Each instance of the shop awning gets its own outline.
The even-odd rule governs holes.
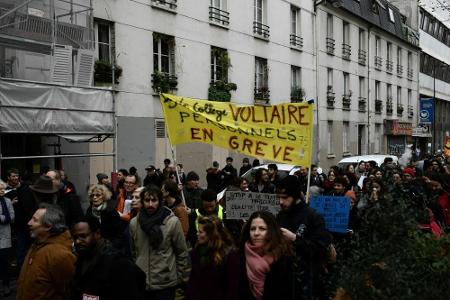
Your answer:
[[[12,80],[0,79],[0,133],[9,133],[46,134],[69,135],[114,135],[114,109],[112,91],[104,89],[74,87],[70,87],[51,84]]]

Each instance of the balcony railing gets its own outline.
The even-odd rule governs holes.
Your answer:
[[[6,60],[0,59],[0,77],[8,78],[12,78],[13,76],[12,68],[13,60]]]
[[[407,70],[407,78],[410,80],[414,79],[413,78],[413,69],[409,68]]]
[[[270,28],[269,26],[259,22],[255,21],[253,23],[253,32],[256,37],[262,38],[268,40],[270,36]]]
[[[266,87],[262,87],[264,88],[255,88],[254,91],[254,100],[255,104],[261,104],[265,105],[269,104],[270,100],[270,90]]]
[[[380,70],[381,70],[382,66],[382,58],[378,56],[375,56],[374,61],[375,69]]]
[[[403,115],[404,107],[402,104],[397,104],[397,116],[401,116]]]
[[[342,100],[343,110],[350,110],[351,104],[351,94],[344,94],[342,98]]]
[[[366,104],[367,102],[365,97],[359,97],[358,100],[358,106],[359,112],[366,112]]]
[[[343,43],[345,44],[342,44],[342,58],[346,60],[350,60],[351,56],[351,46],[347,44]]]
[[[163,73],[158,71],[151,75],[152,79],[152,87],[155,93],[162,93],[160,92],[166,93],[172,91],[177,90],[177,88],[178,80],[176,75],[172,75],[167,73]]]
[[[365,50],[359,49],[358,52],[358,62],[360,65],[364,65],[365,67],[366,63],[366,57],[367,55]]]
[[[403,73],[403,66],[399,64],[397,64],[397,75],[398,77],[402,77]]]
[[[332,88],[328,88],[327,91],[327,108],[332,109],[334,109],[335,97],[335,93],[334,93]]]
[[[381,114],[383,106],[382,101],[383,100],[376,99],[375,102],[375,113],[377,114]]]
[[[335,45],[335,40],[332,38],[327,37],[326,40],[326,52],[331,55],[334,55]]]
[[[393,62],[389,60],[387,60],[386,63],[386,72],[391,73],[392,73],[393,69]]]
[[[151,0],[151,6],[153,7],[160,8],[166,10],[173,11],[171,12],[176,12],[177,6],[177,0]]]
[[[408,118],[412,118],[414,116],[414,112],[413,107],[412,105],[408,105]]]
[[[386,102],[386,114],[388,115],[392,115],[393,111],[393,104],[391,99],[389,97]]]
[[[210,22],[224,26],[228,26],[229,24],[229,12],[225,11],[215,7],[210,6],[209,9],[209,18]]]
[[[303,38],[295,35],[293,34],[291,34],[290,37],[290,45],[298,49],[302,49],[303,47]]]

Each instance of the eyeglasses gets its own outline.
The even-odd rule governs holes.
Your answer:
[[[125,181],[124,184],[131,185],[135,185],[135,182]]]
[[[91,194],[90,197],[93,198],[98,198],[103,196],[103,194]]]

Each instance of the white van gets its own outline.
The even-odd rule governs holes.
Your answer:
[[[397,165],[398,163],[398,158],[397,156],[389,155],[365,155],[361,156],[355,156],[343,158],[340,162],[339,160],[338,167],[339,167],[343,169],[347,167],[350,164],[354,165],[355,167],[362,161],[366,162],[371,161],[375,161],[377,164],[377,166],[381,166],[382,162],[383,163],[385,158],[389,157],[393,159],[393,163]]]

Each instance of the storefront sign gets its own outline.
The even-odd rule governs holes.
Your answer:
[[[433,123],[434,113],[434,102],[432,98],[423,98],[421,99],[420,100],[419,124],[431,124]]]
[[[432,137],[430,130],[430,126],[428,125],[422,124],[424,125],[419,125],[419,127],[416,127],[412,129],[412,136],[414,137],[418,137],[427,138]]]
[[[412,123],[405,122],[401,122],[397,120],[387,120],[385,121],[386,129],[386,134],[389,135],[412,135]]]

